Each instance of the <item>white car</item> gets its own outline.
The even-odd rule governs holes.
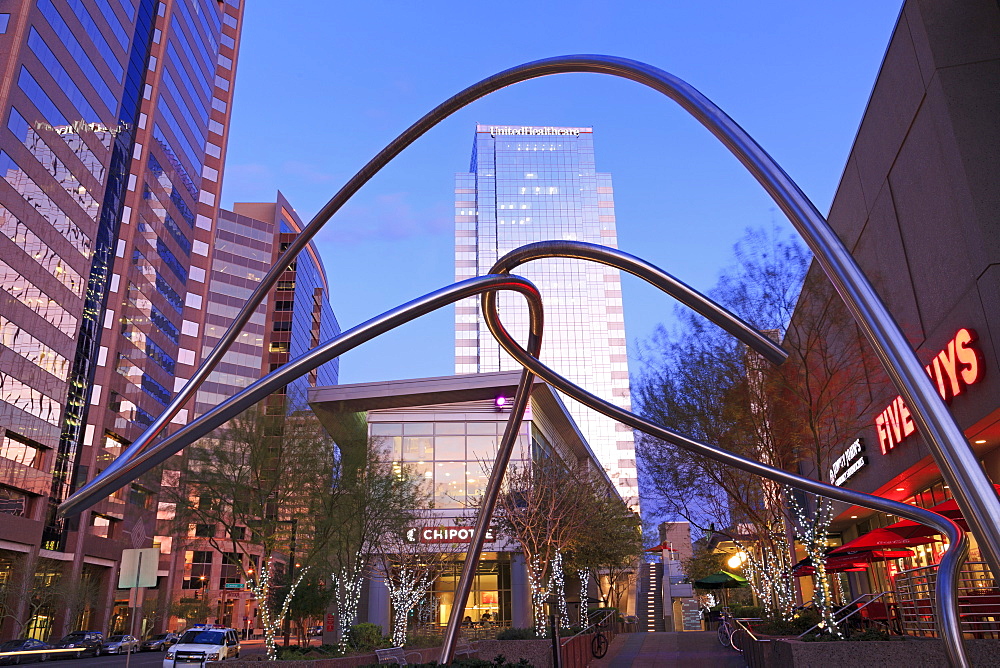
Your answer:
[[[221,661],[227,659],[239,657],[240,648],[237,631],[230,628],[204,626],[191,628],[183,633],[178,642],[167,650],[163,663],[163,668],[173,668],[177,666],[203,665],[206,661]]]

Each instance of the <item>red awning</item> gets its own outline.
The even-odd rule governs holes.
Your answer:
[[[914,555],[909,549],[870,550],[853,550],[846,553],[837,554],[835,549],[830,552],[825,561],[826,571],[832,573],[865,570],[869,564],[876,562],[909,557]],[[798,563],[792,570],[792,574],[798,576],[812,575],[814,571],[811,560],[807,558]]]
[[[870,549],[882,547],[900,547],[927,544],[935,541],[939,532],[935,529],[910,520],[902,520],[889,526],[874,530],[857,538],[834,550],[834,554],[859,549]],[[952,499],[928,509],[955,522],[965,531],[969,530],[958,504]],[[1000,496],[1000,485],[994,485],[994,488]]]
[[[654,552],[666,550],[667,551],[674,552],[678,551],[676,549],[670,546],[668,542],[665,542],[659,545],[645,550],[645,551],[650,552]]]

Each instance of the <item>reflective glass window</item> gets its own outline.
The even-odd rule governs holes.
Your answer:
[[[12,107],[8,122],[8,128],[15,135],[57,182],[62,189],[77,203],[87,216],[96,222],[99,206],[97,201],[79,179],[62,160],[57,157],[55,153],[34,128],[30,127],[16,109]],[[54,139],[59,135],[50,133],[50,137]]]
[[[70,124],[55,104],[23,65],[19,74],[18,85],[42,115],[45,121],[54,126],[65,126]]]
[[[183,301],[176,291],[171,288],[168,282],[157,272],[156,274],[155,283],[157,290],[179,314],[183,312]]]
[[[60,422],[61,412],[61,403],[31,387],[10,375],[0,372],[0,401],[7,403],[50,424],[58,426]]]
[[[56,278],[75,295],[82,298],[85,289],[86,283],[82,276],[78,273],[36,235],[23,223],[17,219],[5,208],[0,205],[0,231],[18,246],[47,272]]]
[[[82,46],[61,16],[49,0],[40,0],[37,4],[41,12],[61,41],[66,49],[72,56],[91,84],[95,89],[109,111],[115,111],[117,106],[116,97],[98,71]]]
[[[29,332],[7,318],[0,316],[0,344],[6,347],[64,382],[66,380],[69,368],[68,360],[57,352],[34,337]]]
[[[156,250],[162,260],[180,280],[182,284],[186,284],[187,277],[187,273],[183,265],[178,261],[176,257],[162,240],[156,237]]]
[[[29,32],[28,45],[79,113],[79,117],[86,122],[99,122],[103,119],[93,108],[84,93],[80,90],[75,81],[68,73],[36,30],[32,27]],[[110,109],[108,118],[110,121]]]
[[[402,460],[407,462],[424,461],[428,461],[433,459],[433,438],[429,436],[404,436],[402,442]]]
[[[0,288],[6,291],[19,301],[41,316],[68,336],[75,337],[76,333],[77,318],[64,309],[60,304],[4,262],[0,261]]]
[[[0,444],[0,457],[32,468],[43,469],[44,455],[44,449],[39,446],[35,445],[14,437],[10,432],[6,432]]]
[[[152,321],[174,344],[179,344],[179,332],[172,322],[154,306],[151,309],[150,317]]]
[[[171,397],[171,393],[163,386],[148,375],[143,373],[141,382],[141,386],[143,390],[161,404],[167,407]]]
[[[459,460],[463,461],[466,459],[465,452],[465,436],[439,435],[434,438],[434,455],[436,460]]]
[[[90,257],[92,246],[90,239],[82,231],[45,193],[17,164],[6,152],[0,150],[0,174],[4,174],[4,179],[21,194],[21,196],[78,250],[86,257]]]
[[[83,3],[79,0],[67,0],[67,4],[71,8],[90,39],[118,81],[122,81],[124,70],[118,58],[102,32],[93,19]]]

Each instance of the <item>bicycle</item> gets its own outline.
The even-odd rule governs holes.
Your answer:
[[[741,651],[737,644],[732,641],[739,628],[732,622],[733,617],[728,608],[723,608],[721,612],[720,622],[717,631],[718,640],[723,647],[727,647],[737,651]]]
[[[592,639],[592,644],[591,649],[593,657],[598,658],[603,658],[608,651],[609,643],[606,636],[602,632],[598,628]]]

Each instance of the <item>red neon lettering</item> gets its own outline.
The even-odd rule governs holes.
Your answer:
[[[972,344],[978,339],[975,330],[962,328],[955,336],[924,368],[930,378],[935,384],[942,399],[948,400],[963,393],[966,387],[981,380],[983,369],[981,354]],[[897,396],[875,419],[875,426],[881,450],[884,455],[916,431],[912,415],[901,397]]]
[[[904,439],[915,432],[915,426],[910,412],[900,396],[898,399],[899,404],[900,418],[902,426],[903,437]]]
[[[891,434],[895,445],[902,441],[902,428],[900,423],[900,419],[898,407],[898,403],[900,402],[900,397],[897,397],[890,405],[887,410],[888,421],[891,427]]]
[[[975,331],[967,329],[960,329],[954,340],[956,344],[956,356],[959,362],[969,367],[963,368],[960,373],[963,381],[968,385],[972,384],[980,380],[982,368],[978,351],[970,346],[977,338]]]
[[[936,384],[938,392],[942,399],[946,399],[946,391],[944,383],[943,374],[941,370],[941,365],[939,360],[936,356],[926,368],[934,370],[929,372],[930,377]]]
[[[881,414],[876,417],[876,428],[880,447],[883,454],[887,454],[890,449],[892,449],[893,445],[886,427],[885,410]]]
[[[946,376],[949,382],[949,387],[952,397],[958,396],[961,392],[959,381],[959,376],[957,367],[956,342],[953,338],[948,344],[946,348],[940,352],[934,362],[945,372],[941,376]],[[939,382],[939,390],[944,388],[942,388],[944,377]],[[942,394],[943,398],[948,398]]]

